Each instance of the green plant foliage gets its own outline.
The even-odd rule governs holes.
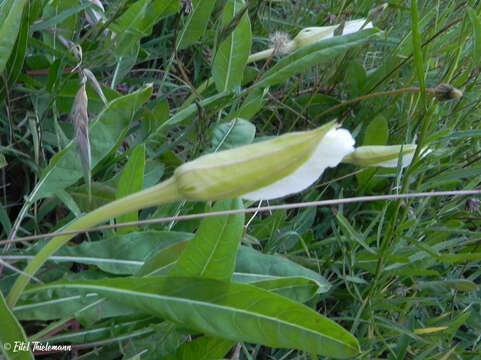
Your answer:
[[[473,0],[379,1],[239,0],[0,0],[0,305],[0,359],[118,359],[165,360],[232,359],[307,360],[332,358],[477,360],[481,358],[481,244],[480,196],[431,196],[433,192],[479,189],[481,181],[480,79],[481,3]],[[320,178],[303,190],[284,197],[251,202],[244,191],[250,177],[262,174],[262,181],[249,184],[253,191],[277,179],[284,190],[305,182],[318,165],[335,159],[334,151],[352,135],[357,149],[325,169]],[[85,86],[88,102],[85,115],[92,152],[91,177],[84,179],[71,111],[84,74],[88,74]],[[44,354],[11,351],[3,345],[17,341],[72,345],[75,351]],[[400,151],[407,148],[406,166],[370,167]],[[391,196],[425,191],[426,197],[360,202],[359,197]],[[328,124],[325,143],[305,141],[304,134]],[[326,37],[305,45],[322,26],[339,26],[323,33]],[[315,201],[357,198],[337,205],[312,206]],[[276,147],[276,139],[299,139],[292,148]],[[101,224],[87,233],[59,235],[60,230],[82,230]],[[136,221],[135,225],[118,230],[117,223]],[[267,140],[269,157],[259,150]],[[303,168],[302,176],[285,176]],[[213,190],[200,185],[218,184]]]
[[[347,358],[358,353],[359,345],[356,339],[345,330],[330,320],[310,309],[285,298],[251,286],[203,278],[175,277],[163,277],[112,279],[84,282],[75,282],[51,284],[33,289],[28,292],[57,288],[83,289],[87,291],[94,291],[106,297],[115,298],[119,302],[176,322],[212,335],[234,340],[248,341],[281,348],[295,348],[312,353],[339,358]],[[271,336],[276,333],[288,335],[286,336]]]

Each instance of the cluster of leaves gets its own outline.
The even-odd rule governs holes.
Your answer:
[[[474,189],[481,179],[478,81],[481,55],[481,4],[477,1],[390,1],[388,7],[374,10],[382,1],[238,0],[101,0],[105,13],[91,0],[4,0],[0,2],[0,67],[2,78],[0,124],[3,207],[0,211],[3,238],[56,231],[81,215],[108,202],[149,187],[170,176],[177,166],[200,155],[242,145],[288,131],[309,129],[336,118],[352,131],[361,146],[416,142],[433,150],[429,156],[415,161],[408,169],[358,169],[345,165],[327,172],[318,186],[277,203],[420,191]],[[46,284],[26,288],[18,302],[9,293],[24,266],[49,240],[4,244],[0,285],[0,344],[7,359],[32,359],[30,352],[15,352],[6,345],[23,340],[72,345],[73,352],[51,354],[52,358],[199,359],[309,359],[317,356],[404,359],[475,359],[481,356],[480,248],[477,200],[456,198],[350,204],[335,208],[310,208],[255,214],[246,219],[242,214],[96,232],[58,250],[35,277]],[[249,54],[266,48],[268,35],[280,29],[293,36],[304,27],[328,25],[368,16],[382,32],[372,29],[321,41],[284,56],[248,64]],[[116,223],[241,208],[252,205],[234,199],[212,203],[182,201],[117,217]],[[90,117],[88,180],[85,176],[70,115],[81,84],[76,74],[92,73],[86,87]],[[444,81],[464,90],[463,99],[442,104],[425,91]],[[366,100],[339,107],[343,101],[360,97]]]

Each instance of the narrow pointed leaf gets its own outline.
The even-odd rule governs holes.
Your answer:
[[[247,13],[246,13],[229,36],[221,44],[215,56],[213,66],[212,73],[218,92],[232,90],[237,87],[240,86],[249,54],[250,54],[251,43],[252,37],[250,21]],[[223,21],[223,27],[227,26],[237,13],[244,5],[244,0],[229,0],[224,8]]]
[[[216,1],[208,0],[193,0],[192,3],[193,8],[191,12],[187,18],[184,26],[178,38],[178,49],[183,49],[191,45],[200,38],[202,37],[205,32],[209,20]]]

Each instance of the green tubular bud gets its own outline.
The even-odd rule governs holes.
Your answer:
[[[342,162],[360,166],[383,167],[393,168],[397,167],[399,158],[402,151],[402,167],[408,166],[412,161],[417,145],[413,144],[404,144],[406,145],[382,146],[362,146],[357,148],[343,159]]]
[[[318,41],[334,37],[334,31],[341,25],[332,25],[334,26],[314,27],[309,27],[302,30],[297,35],[294,39],[295,46],[294,46],[296,50],[309,45]],[[373,28],[372,22],[366,23],[366,19],[356,19],[358,20],[347,21],[344,25],[341,35],[345,35],[349,34],[354,33],[363,29]]]
[[[277,53],[276,50],[276,43],[273,41],[275,47],[250,55],[247,62],[250,63],[261,60],[266,59],[274,54],[275,55],[284,55],[319,41],[334,37],[334,32],[339,28],[340,24],[335,24],[337,25],[318,27],[308,27],[301,30],[293,40],[289,41],[286,40],[282,47],[277,45]],[[345,22],[341,35],[346,35],[365,29],[373,28],[372,22],[366,23],[366,19],[357,19],[355,20]]]
[[[354,139],[346,129],[337,129],[337,125],[334,121],[310,131],[290,133],[273,139],[203,156],[181,166],[175,171],[174,176],[178,191],[184,198],[191,200],[214,200],[231,198],[240,196],[246,199],[255,200],[279,198],[300,191],[309,186],[320,176],[326,167],[336,166],[344,156],[353,150]]]

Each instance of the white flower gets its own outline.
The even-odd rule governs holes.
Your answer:
[[[241,196],[243,198],[249,200],[268,200],[282,197],[302,191],[313,184],[323,173],[329,167],[336,167],[342,160],[345,156],[353,151],[355,142],[350,132],[345,129],[331,129],[320,142],[310,158],[305,161],[296,171],[272,184]]]

